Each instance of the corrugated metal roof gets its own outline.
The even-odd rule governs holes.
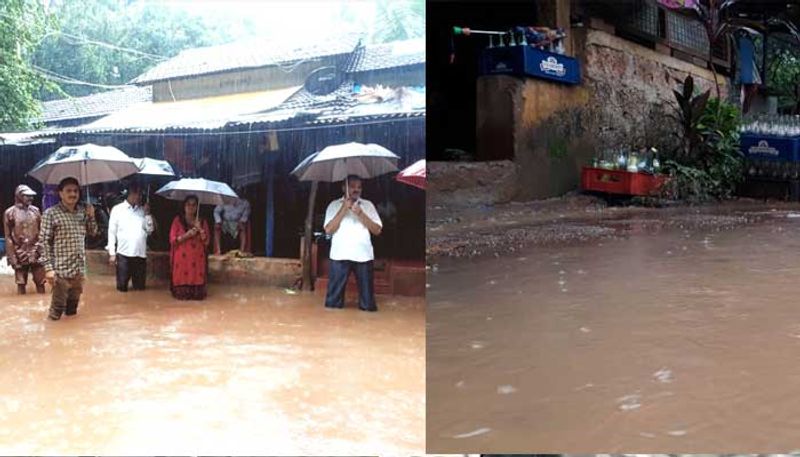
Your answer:
[[[97,121],[79,127],[82,132],[124,131],[139,132],[168,129],[215,129],[220,128],[239,116],[263,112],[277,107],[293,94],[301,87],[293,87],[286,89],[240,94],[172,102],[152,103],[142,103],[109,115]]]
[[[368,122],[380,120],[392,121],[393,120],[411,118],[421,118],[426,117],[426,111],[412,111],[408,112],[400,112],[376,114],[348,114],[344,113],[319,117],[309,123],[313,125],[330,124],[342,123],[343,124],[351,123]]]
[[[348,71],[353,73],[400,67],[409,65],[424,64],[426,61],[426,53],[425,38],[399,41],[375,45],[368,45],[357,51],[353,62],[352,62]]]
[[[175,57],[159,64],[131,81],[138,84],[183,77],[193,76],[243,68],[253,68],[290,63],[324,57],[351,53],[359,42],[359,35],[350,33],[330,38],[321,38],[313,44],[304,46],[293,45],[292,36],[281,42],[259,39],[246,40],[222,45],[184,50]]]
[[[53,138],[39,138],[38,135],[41,132],[21,132],[19,133],[0,133],[0,145],[26,146],[28,145],[52,143],[56,140]]]
[[[42,102],[42,111],[41,122],[51,122],[102,116],[120,110],[137,103],[152,101],[152,86],[146,86],[142,87],[132,86],[124,88],[85,96]]]

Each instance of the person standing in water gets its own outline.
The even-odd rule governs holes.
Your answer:
[[[31,274],[38,293],[45,294],[45,269],[40,260],[39,239],[41,220],[41,214],[38,208],[32,205],[32,200],[36,193],[28,185],[19,185],[15,191],[15,204],[6,210],[4,214],[4,233],[6,237],[7,262],[14,270],[18,294],[25,294],[29,273]]]
[[[48,318],[59,321],[63,313],[71,317],[76,314],[85,279],[84,271],[86,266],[85,243],[86,235],[95,236],[98,232],[94,206],[90,204],[79,204],[80,188],[78,180],[73,177],[66,177],[58,184],[60,202],[44,212],[42,220],[40,244],[46,280],[52,287],[52,299]]]

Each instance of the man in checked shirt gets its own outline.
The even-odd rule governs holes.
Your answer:
[[[42,217],[40,241],[42,245],[42,262],[45,268],[47,281],[52,287],[52,299],[48,318],[58,321],[63,313],[69,316],[75,315],[83,288],[86,259],[85,254],[85,235],[95,236],[98,232],[93,205],[79,205],[80,191],[78,179],[67,177],[58,184],[60,203],[46,210]]]

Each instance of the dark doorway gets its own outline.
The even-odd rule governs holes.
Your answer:
[[[532,25],[536,23],[536,9],[534,0],[500,1],[461,1],[429,0],[427,4],[427,69],[427,156],[429,160],[462,160],[474,157],[476,148],[476,82],[479,75],[480,52],[489,45],[487,35],[453,36],[453,26],[467,27],[480,30],[506,30],[517,25]],[[454,60],[451,64],[451,51],[454,55]]]

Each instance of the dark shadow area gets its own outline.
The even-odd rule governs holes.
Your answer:
[[[453,26],[467,27],[478,30],[506,30],[517,25],[531,25],[536,23],[536,9],[534,1],[427,1],[427,44],[427,156],[429,160],[464,160],[474,157],[476,146],[476,82],[479,75],[480,52],[490,43],[487,35],[453,36]]]

